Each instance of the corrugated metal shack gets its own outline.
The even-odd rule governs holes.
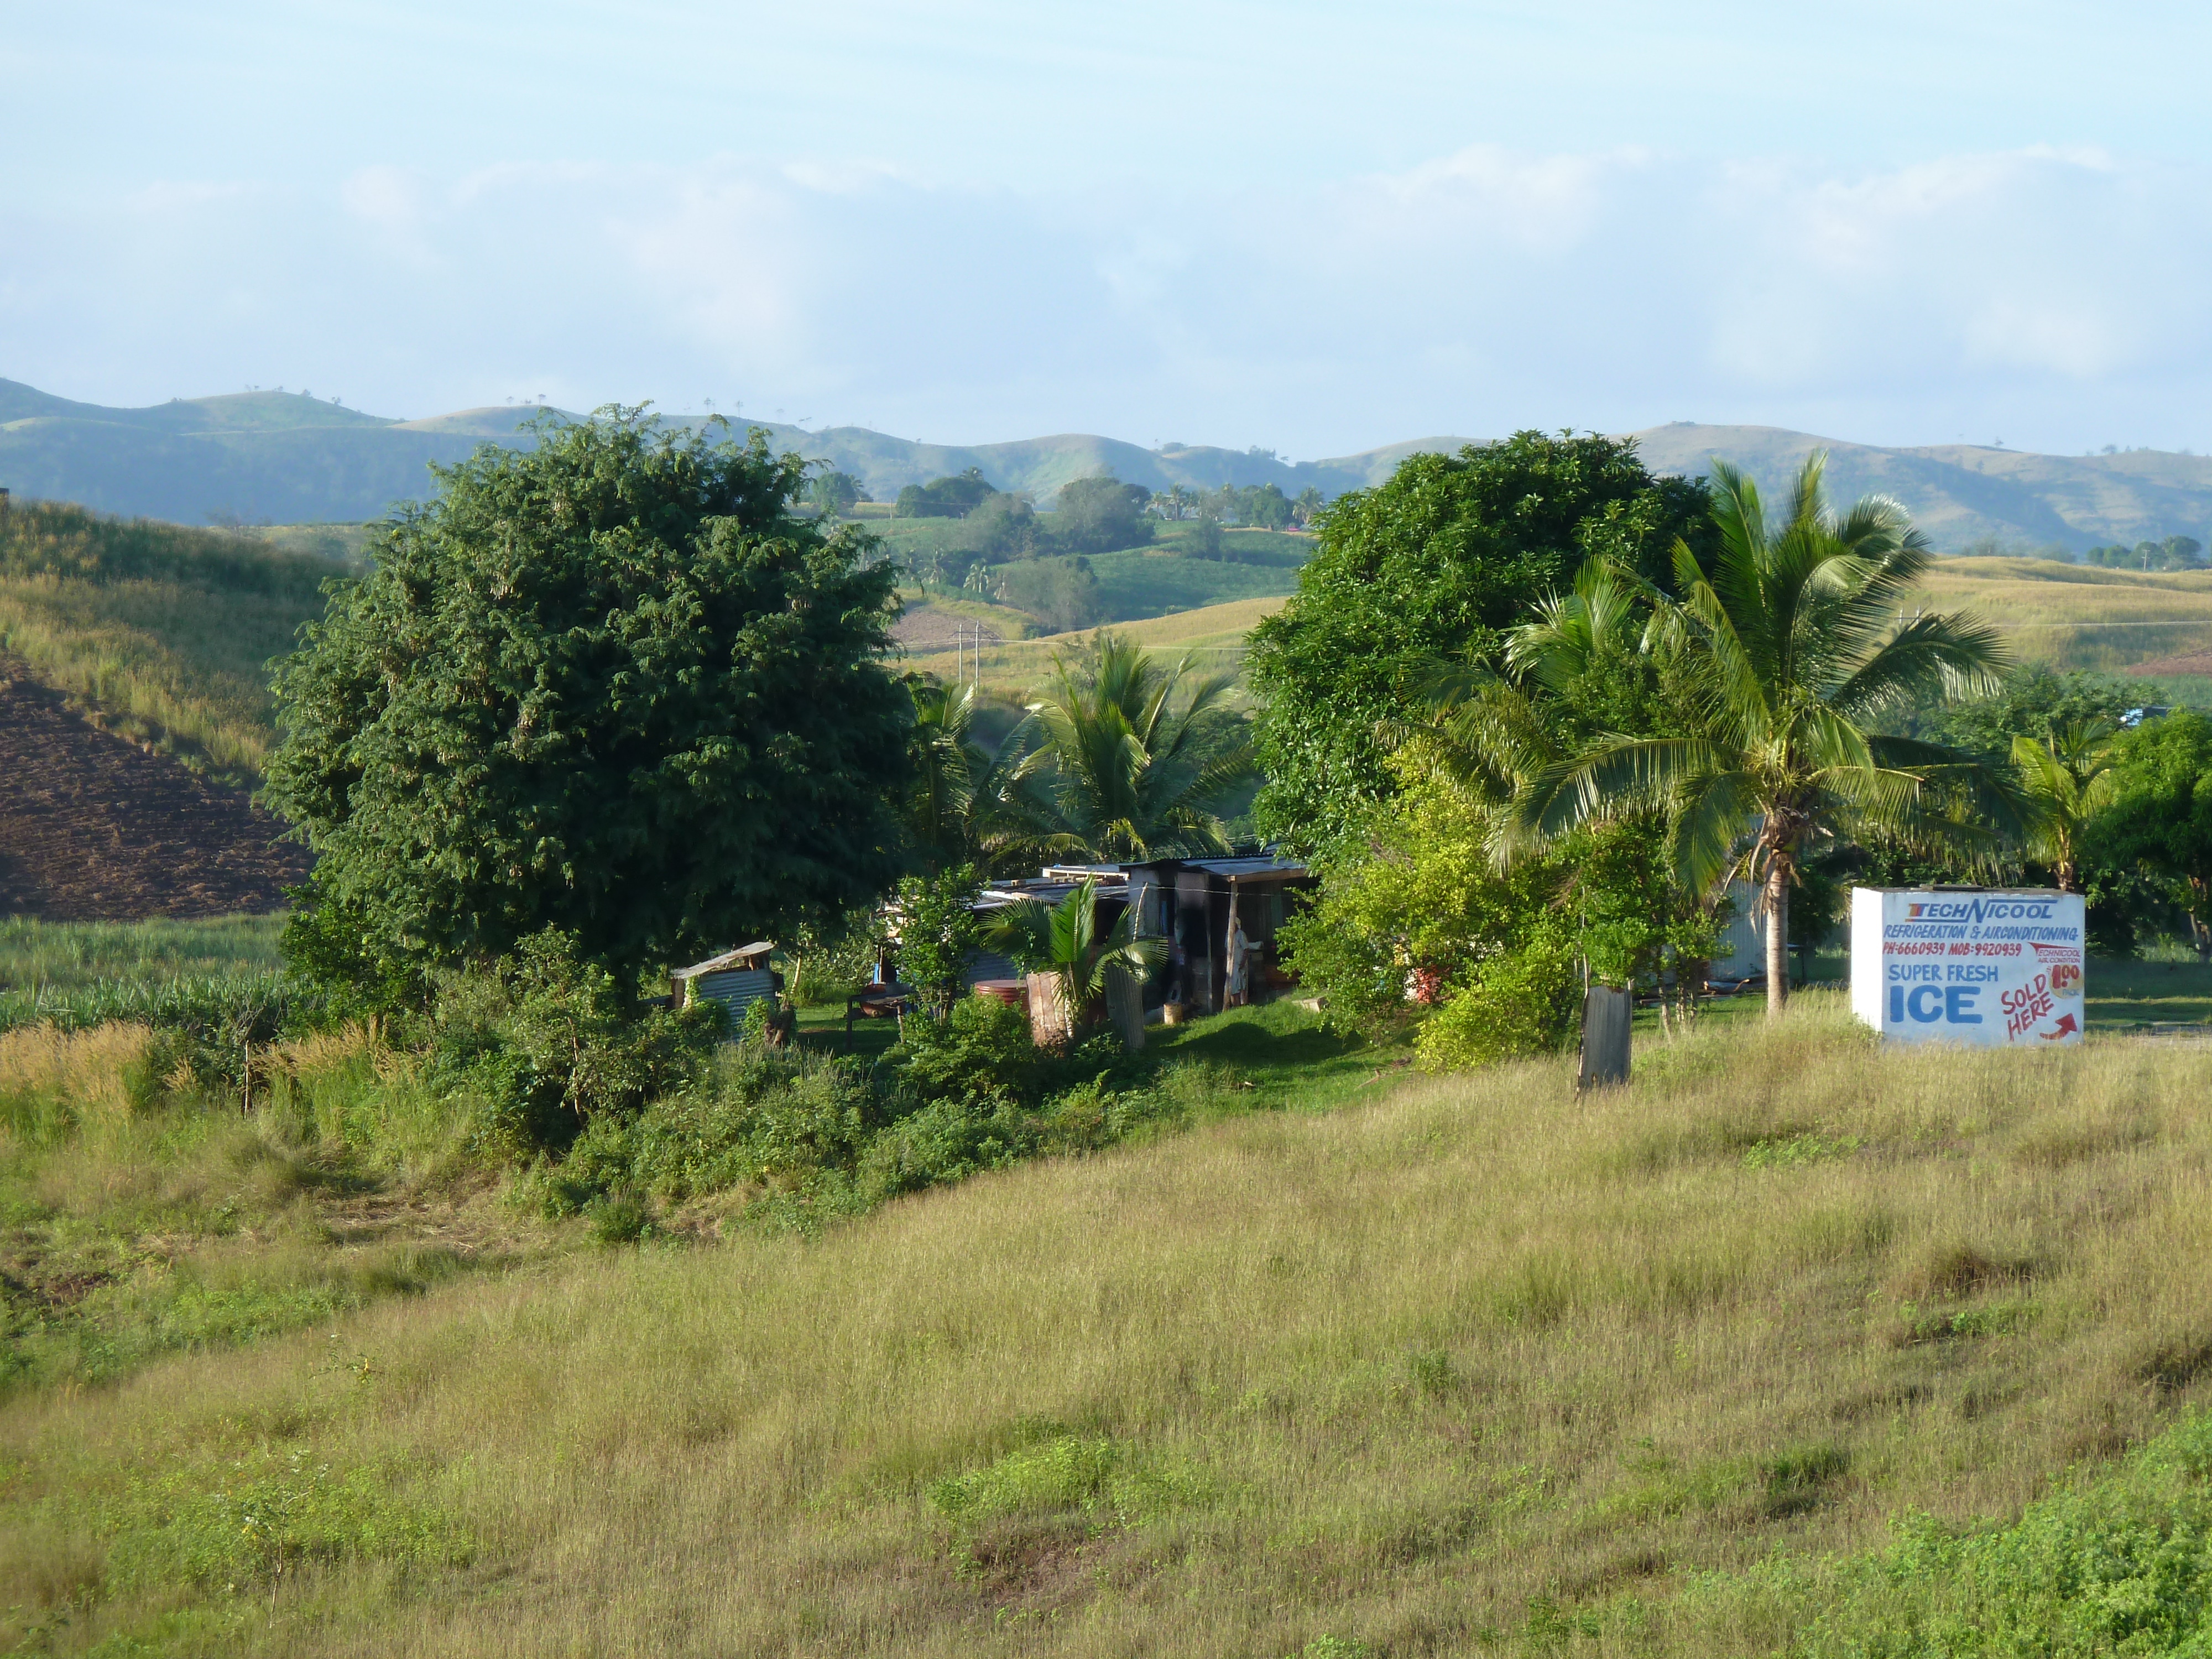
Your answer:
[[[995,880],[988,884],[970,908],[973,914],[988,924],[998,912],[1019,901],[1030,900],[1057,906],[1085,879],[1097,883],[1096,902],[1097,926],[1102,933],[1117,922],[1128,901],[1129,884],[1122,866],[1115,865],[1045,866],[1038,878]],[[1022,977],[1019,969],[1006,956],[980,951],[970,957],[963,972],[965,981],[970,988],[980,981]]]
[[[1188,860],[1163,859],[1126,866],[1131,902],[1139,907],[1144,932],[1171,940],[1171,958],[1157,980],[1157,994],[1147,1000],[1178,1000],[1208,1013],[1223,1008],[1228,975],[1227,948],[1233,918],[1256,953],[1252,961],[1252,1000],[1257,1003],[1290,982],[1279,961],[1275,933],[1289,914],[1290,895],[1312,886],[1316,879],[1304,864],[1268,853],[1255,855]]]
[[[769,963],[775,948],[772,942],[760,940],[671,973],[673,1004],[680,1007],[695,1000],[720,1002],[727,1011],[732,1033],[741,1027],[747,1010],[757,1000],[775,998],[778,987]]]

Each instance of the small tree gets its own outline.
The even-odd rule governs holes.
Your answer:
[[[2050,731],[2043,741],[2023,736],[2014,738],[2011,757],[2021,776],[2029,814],[2028,856],[2049,865],[2062,891],[2077,891],[2083,837],[2094,811],[2112,792],[2109,742],[2116,729],[2109,722],[2075,722]]]
[[[2195,945],[2201,958],[2212,960],[2212,720],[2192,712],[2177,712],[2150,721],[2118,738],[2114,745],[2110,802],[2094,816],[2085,839],[2100,861],[2123,868],[2137,866],[2176,884],[2190,918]]]
[[[866,499],[857,480],[848,474],[837,471],[824,471],[816,474],[808,485],[807,500],[817,510],[826,516],[837,516],[850,513],[859,502]]]
[[[972,908],[981,888],[973,867],[963,864],[932,878],[909,877],[898,885],[896,926],[899,977],[916,990],[926,1010],[934,1018],[944,1018],[962,992],[967,962],[982,939],[982,928]]]
[[[1136,908],[1129,906],[1103,934],[1097,925],[1097,883],[1085,879],[1055,906],[1030,897],[1018,900],[994,918],[986,934],[991,945],[1012,956],[1028,972],[1048,976],[1067,1019],[1071,1039],[1080,1037],[1097,1019],[1110,980],[1118,975],[1140,981],[1164,960],[1168,947],[1164,940],[1138,937]]]

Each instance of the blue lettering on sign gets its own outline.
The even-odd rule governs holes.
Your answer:
[[[1905,1000],[1908,1013],[1914,1021],[1920,1023],[1932,1023],[1943,1018],[1945,992],[1940,988],[1924,984],[1914,988]]]
[[[1945,1003],[1944,1018],[1948,1024],[1980,1024],[1984,1017],[1972,1011],[1973,1000],[1978,995],[1978,988],[1969,986],[1953,986],[1947,988],[1944,995]]]
[[[1900,1025],[1905,1018],[1904,998],[1905,993],[1902,985],[1892,984],[1889,994],[1889,1024]]]

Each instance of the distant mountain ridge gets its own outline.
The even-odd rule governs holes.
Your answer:
[[[529,442],[522,424],[538,416],[574,416],[539,406],[489,406],[407,422],[379,417],[291,392],[246,392],[127,410],[78,403],[0,379],[0,483],[22,496],[71,501],[109,513],[202,524],[213,516],[285,523],[364,521],[434,490],[428,465],[458,462],[483,442]],[[1654,470],[1694,476],[1720,454],[1777,491],[1812,449],[1829,450],[1831,494],[1840,501],[1873,492],[1896,495],[1940,548],[1956,549],[1981,539],[2072,549],[2184,533],[2212,543],[2212,459],[2148,451],[2072,459],[1967,445],[1886,449],[1767,427],[1678,423],[1633,434]],[[1074,434],[970,446],[927,444],[851,427],[818,430],[738,417],[734,428],[764,428],[774,445],[853,473],[876,499],[890,499],[901,487],[976,466],[998,488],[1028,491],[1047,506],[1066,483],[1104,471],[1152,489],[1275,484],[1293,495],[1311,485],[1330,497],[1384,481],[1408,453],[1455,450],[1471,440],[1447,435],[1398,442],[1353,455],[1289,464],[1268,452],[1176,444],[1151,449],[1102,436]]]

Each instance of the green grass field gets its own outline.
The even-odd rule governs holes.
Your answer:
[[[120,981],[158,980],[182,975],[275,972],[279,966],[276,944],[285,917],[273,914],[185,921],[158,919],[131,923],[63,923],[20,916],[0,917],[0,993],[46,987],[67,993]]]
[[[302,1089],[416,1103],[374,1158],[257,1121],[131,1104],[125,1033],[0,1037],[10,1283],[13,1379],[0,1408],[0,1637],[24,1652],[1221,1655],[2173,1653],[2205,1625],[2212,1437],[2191,1424],[2212,1395],[2212,1331],[2203,1295],[2212,1231],[2212,1048],[2112,1038],[2039,1054],[1877,1053],[1826,994],[1790,1017],[1643,1047],[1630,1087],[1577,1099],[1565,1060],[1435,1079],[1341,1048],[1279,1008],[1193,1025],[1174,1042],[1250,1105],[1097,1156],[1047,1160],[908,1199],[812,1237],[727,1229],[639,1247],[595,1246],[582,1224],[532,1221],[439,1137],[436,1102],[356,1039],[295,1051]],[[69,1104],[67,1132],[27,1134],[32,1098]]]
[[[1299,566],[1292,563],[1270,564],[1209,562],[1181,556],[1172,550],[1137,550],[1090,556],[1091,567],[1098,581],[1106,621],[1115,623],[1155,618],[1182,611],[1243,600],[1288,595],[1297,590]]]

